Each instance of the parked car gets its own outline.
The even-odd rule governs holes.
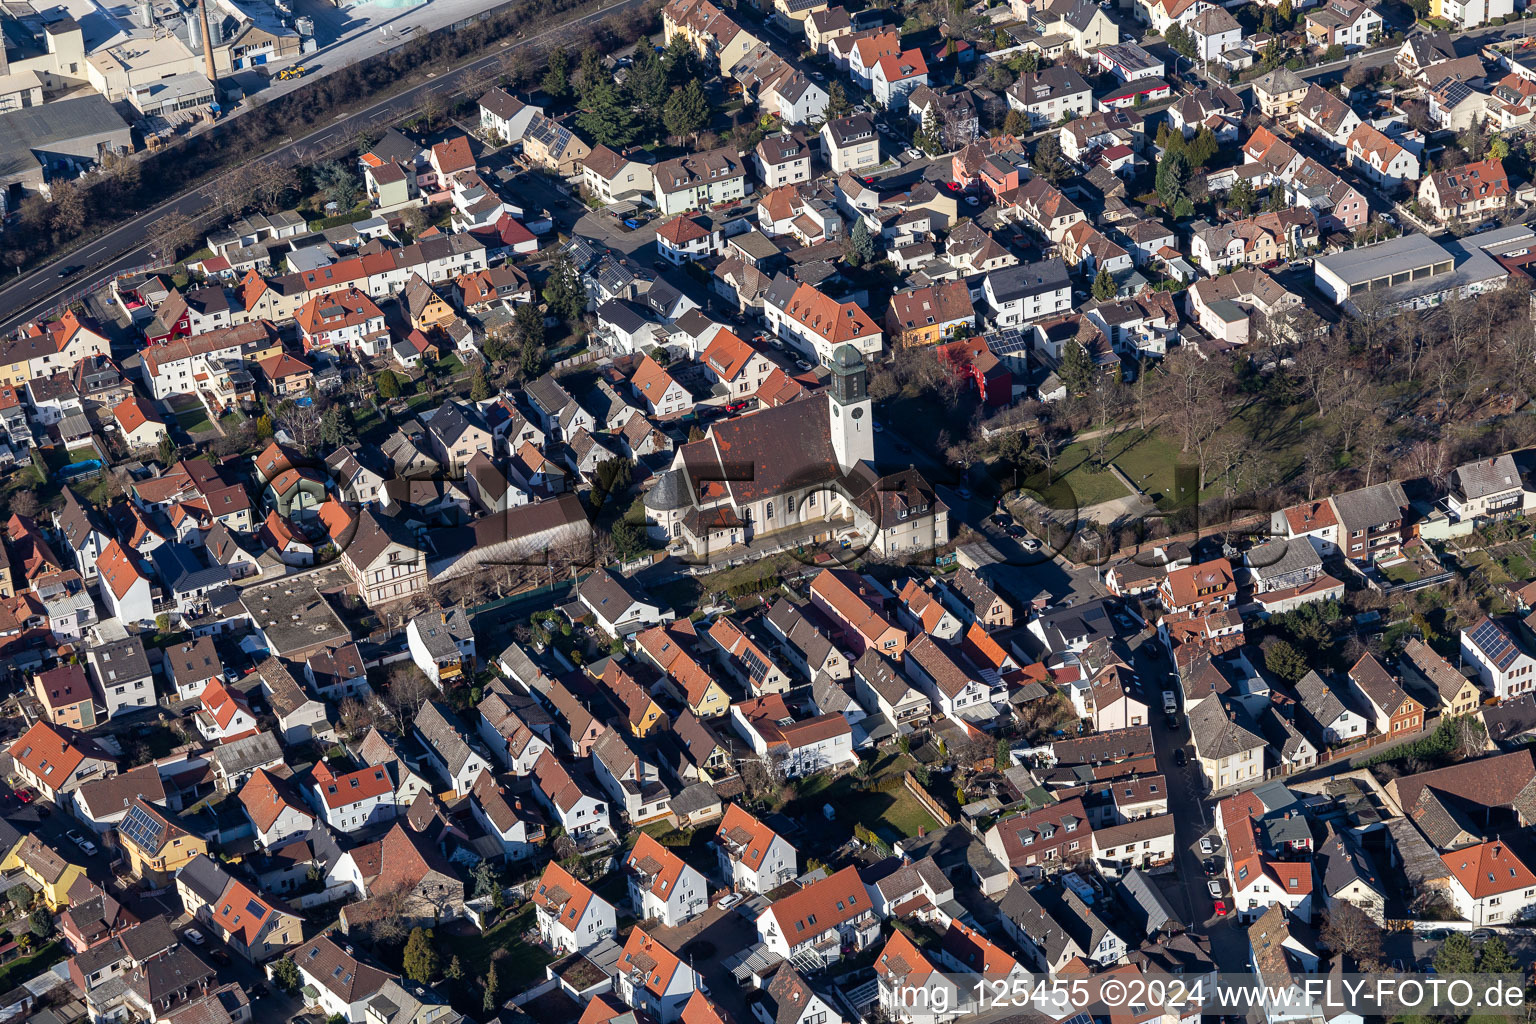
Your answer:
[[[1219,849],[1219,842],[1215,837],[1207,835],[1201,838],[1200,843],[1200,849],[1203,854],[1213,854]]]
[[[1214,877],[1220,872],[1220,866],[1216,860],[1208,857],[1203,862],[1203,869],[1208,877]]]
[[[91,841],[87,839],[82,839],[77,845],[86,856],[95,856],[98,851],[97,846]]]
[[[1180,725],[1179,718],[1177,714],[1170,713],[1166,715],[1165,722],[1167,728],[1171,731],[1177,731]]]
[[[1221,881],[1217,879],[1210,879],[1207,884],[1208,891],[1213,898],[1220,898],[1223,894],[1223,887]]]
[[[1220,899],[1215,900],[1215,912],[1218,917],[1223,917],[1227,915],[1228,911],[1226,903]]]
[[[720,899],[715,906],[722,910],[728,910],[740,902],[743,897],[737,893],[729,893]]]
[[[1175,766],[1181,768],[1187,764],[1187,758],[1183,749],[1179,748],[1174,751],[1173,758]]]
[[[219,948],[213,948],[209,950],[209,956],[213,961],[222,966],[228,966],[231,962],[231,956],[225,949]]]
[[[193,945],[202,946],[206,940],[202,933],[197,928],[188,928],[183,934],[184,938]]]

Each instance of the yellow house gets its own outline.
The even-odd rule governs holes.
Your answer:
[[[663,9],[664,40],[668,45],[678,35],[684,36],[699,55],[701,60],[714,61],[722,74],[726,74],[760,43],[759,39],[741,27],[710,0],[671,0]],[[806,9],[802,18],[827,7],[824,1]]]
[[[774,11],[779,20],[788,27],[799,30],[800,24],[813,14],[827,10],[829,4],[824,0],[774,0]]]
[[[685,688],[685,698],[689,710],[699,718],[712,718],[727,715],[731,706],[731,700],[718,683],[711,678],[706,677],[702,679],[693,678]]]
[[[1421,691],[1432,686],[1438,695],[1440,711],[1447,716],[1475,714],[1482,700],[1482,693],[1476,682],[1459,671],[1437,653],[1416,637],[1405,644],[1398,666],[1405,682],[1417,682]]]
[[[85,875],[84,868],[68,861],[63,854],[48,845],[35,835],[29,834],[22,837],[0,863],[0,871],[9,872],[20,871],[37,884],[50,911],[56,912],[68,906],[68,894],[75,883]]]
[[[640,738],[668,730],[670,723],[669,718],[649,693],[614,659],[607,659],[602,676],[596,677],[598,682],[612,695],[628,724],[633,736]]]
[[[169,885],[181,867],[198,855],[209,853],[206,841],[188,831],[166,812],[138,796],[116,831],[122,846],[128,857],[135,876],[147,879],[157,886]]]
[[[720,717],[730,712],[731,700],[690,649],[696,637],[692,624],[685,620],[649,629],[635,636],[640,654],[666,674],[662,685],[678,698],[684,701],[691,712],[700,718]]]

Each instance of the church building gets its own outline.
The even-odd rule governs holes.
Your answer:
[[[649,534],[657,541],[682,547],[696,557],[782,532],[797,530],[808,543],[848,538],[882,555],[930,550],[949,541],[948,509],[915,467],[882,477],[873,468],[874,430],[867,370],[855,347],[842,344],[830,360],[831,385],[827,392],[712,424],[705,438],[680,447],[671,468],[663,473],[644,499]]]

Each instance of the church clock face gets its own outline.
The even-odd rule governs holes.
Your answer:
[[[864,410],[862,407],[858,407],[851,411],[852,418],[856,420],[861,419],[864,414]]]

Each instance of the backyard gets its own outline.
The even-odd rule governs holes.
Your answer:
[[[533,903],[526,903],[515,912],[509,914],[483,934],[468,928],[461,934],[444,931],[437,936],[440,955],[445,964],[457,955],[467,980],[481,978],[487,973],[492,958],[497,957],[498,984],[501,991],[508,992],[524,988],[543,980],[545,967],[555,959],[534,941],[524,940],[524,934],[536,928]],[[504,950],[506,956],[497,956]]]
[[[783,810],[794,819],[813,824],[820,848],[831,849],[850,837],[855,825],[860,825],[888,843],[938,828],[939,824],[901,783],[902,772],[916,768],[919,763],[908,754],[886,754],[875,764],[862,788],[854,775],[846,774],[833,778],[824,773],[816,775],[799,788]],[[828,823],[824,809],[829,804],[837,817]]]

